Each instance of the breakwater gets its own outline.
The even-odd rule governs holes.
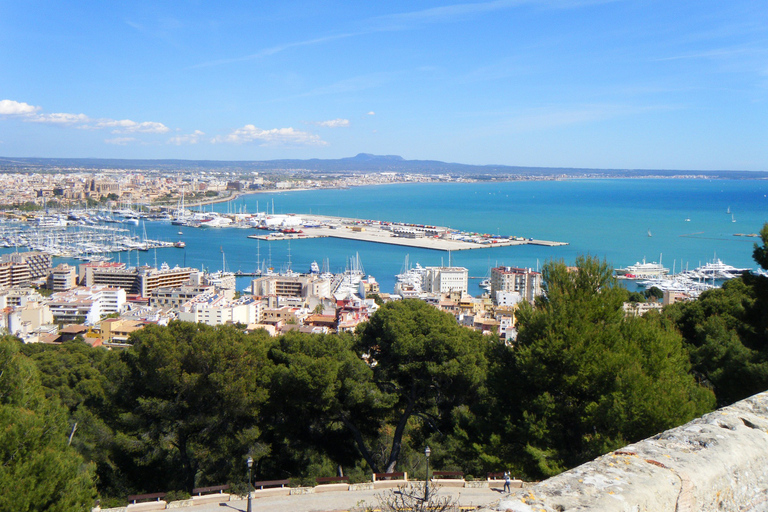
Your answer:
[[[301,215],[300,227],[266,235],[251,235],[247,238],[271,241],[307,238],[325,238],[325,237],[443,251],[457,251],[527,245],[537,245],[551,247],[567,245],[567,242],[550,241],[524,237],[453,230],[447,227],[408,223],[389,222],[377,220],[366,220],[342,217],[311,215]],[[293,213],[285,217],[290,219]]]

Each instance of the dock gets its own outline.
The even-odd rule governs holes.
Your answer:
[[[264,235],[249,235],[248,238],[269,241],[321,238],[325,237],[445,251],[455,251],[527,245],[535,245],[551,247],[567,245],[569,243],[520,237],[461,232],[445,227],[356,219],[351,218],[310,215],[302,215],[303,226],[288,233],[272,233]]]

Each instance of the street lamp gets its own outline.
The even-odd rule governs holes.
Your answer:
[[[248,469],[248,480],[249,482],[248,493],[247,512],[252,512],[252,504],[251,499],[252,483],[251,472],[253,464],[253,458],[249,455],[246,461]]]
[[[426,459],[426,465],[425,488],[425,496],[424,501],[428,503],[429,486],[428,488],[429,480],[429,458],[431,454],[430,448],[427,445],[424,452]]]

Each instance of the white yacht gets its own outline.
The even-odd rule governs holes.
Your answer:
[[[702,266],[698,267],[693,271],[695,275],[697,275],[704,279],[729,279],[737,277],[746,272],[751,270],[748,268],[739,268],[723,263],[720,259],[716,259],[712,262],[709,262]]]
[[[652,262],[648,264],[644,258],[642,263],[638,262],[625,268],[616,269],[616,277],[624,279],[649,279],[660,278],[667,275],[669,273],[669,269],[664,267],[661,263]]]

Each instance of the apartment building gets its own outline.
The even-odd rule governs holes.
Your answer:
[[[541,286],[541,274],[530,269],[503,266],[491,268],[491,297],[496,297],[496,292],[515,292],[519,293],[523,300],[531,302],[542,293]]]

